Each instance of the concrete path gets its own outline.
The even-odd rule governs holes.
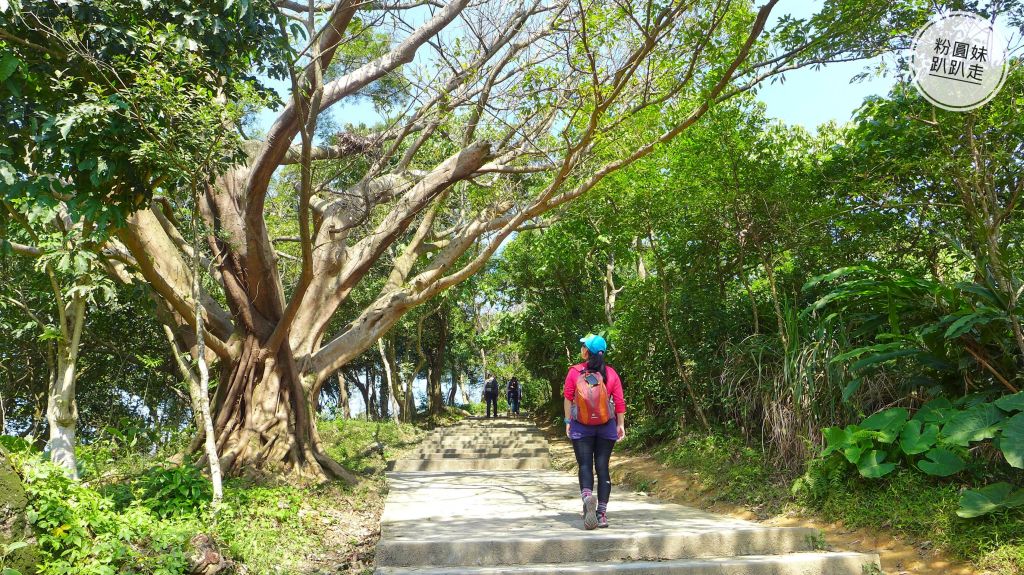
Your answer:
[[[817,552],[813,549],[821,536],[815,529],[771,527],[709,513],[614,489],[608,513],[611,528],[584,531],[576,476],[547,469],[547,440],[529,423],[500,419],[487,421],[473,420],[432,433],[415,453],[393,463],[396,470],[388,474],[390,490],[381,520],[382,535],[376,554],[378,575],[425,574],[540,574],[575,573],[714,575],[863,575],[865,565],[878,563],[875,555]],[[496,442],[508,443],[508,447],[491,447]]]

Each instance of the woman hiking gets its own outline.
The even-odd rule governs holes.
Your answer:
[[[599,335],[590,334],[580,340],[583,362],[571,367],[566,377],[563,395],[566,434],[571,439],[579,470],[578,474],[584,513],[584,527],[589,530],[599,527],[608,527],[606,512],[611,490],[609,467],[610,457],[616,441],[625,437],[624,421],[625,405],[620,377],[613,368],[605,363],[606,341]],[[593,493],[595,468],[598,482],[597,492]]]

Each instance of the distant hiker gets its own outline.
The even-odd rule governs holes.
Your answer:
[[[491,417],[491,408],[493,403],[493,417],[498,417],[498,406],[499,384],[495,376],[491,373],[487,373],[487,377],[485,380],[483,393],[485,401],[487,405],[487,418]]]
[[[620,377],[613,368],[605,363],[606,342],[602,336],[590,334],[580,340],[583,362],[570,368],[565,380],[563,396],[566,433],[572,442],[579,469],[578,474],[584,513],[584,527],[589,530],[598,527],[608,527],[606,513],[611,490],[609,464],[612,451],[616,441],[625,437],[624,421],[625,405]],[[597,494],[594,493],[594,477],[595,467],[598,481]]]
[[[519,414],[519,409],[522,398],[522,389],[518,380],[516,377],[512,377],[508,383],[506,397],[509,407],[509,413],[518,416]]]

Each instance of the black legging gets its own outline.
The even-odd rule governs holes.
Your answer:
[[[498,416],[498,399],[497,394],[485,394],[485,399],[487,406],[487,417],[491,417],[491,407],[493,403],[494,418]]]
[[[611,489],[609,466],[610,459],[615,442],[608,439],[593,436],[572,440],[573,447],[578,465],[579,484],[581,489],[594,489],[594,476],[595,466],[599,484],[597,489],[598,501],[603,502],[609,501]]]

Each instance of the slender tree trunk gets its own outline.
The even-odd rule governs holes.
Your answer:
[[[444,404],[442,388],[442,377],[444,360],[447,348],[448,330],[448,314],[447,309],[442,309],[438,315],[437,344],[429,357],[428,383],[429,410],[431,415],[441,415],[444,411]]]
[[[342,418],[346,420],[351,419],[350,396],[349,382],[343,370],[338,370],[339,392],[339,405]]]
[[[401,384],[401,374],[396,361],[393,339],[381,337],[378,341],[378,349],[387,383],[391,390],[389,396],[393,404],[393,413],[396,420],[404,422],[411,421],[406,408],[405,393]]]
[[[385,378],[381,378],[379,386],[379,402],[380,420],[386,420],[390,418],[390,408],[391,404],[390,393],[390,382]]]
[[[652,232],[649,228],[649,238],[657,267],[658,282],[661,288],[661,312],[662,326],[670,349],[672,353],[678,377],[683,382],[691,401],[694,410],[705,430],[710,427],[697,396],[692,387],[689,374],[684,365],[674,339],[669,321],[668,306],[668,297],[669,291],[664,266],[658,253]]]
[[[212,505],[215,512],[219,507],[223,497],[222,476],[209,400],[209,371],[206,359],[206,350],[204,334],[204,313],[200,289],[201,267],[199,231],[196,227],[193,237],[192,297],[196,318],[194,335],[196,339],[196,358],[198,373],[198,402],[205,435],[205,448],[213,490]],[[195,213],[192,220],[198,224],[200,214]]]
[[[370,380],[370,369],[369,365],[364,371],[363,380],[361,383],[358,378],[353,381],[360,393],[364,407],[364,417],[368,419],[368,410],[369,400],[367,384]]]
[[[77,363],[86,308],[86,302],[81,295],[76,294],[66,308],[59,311],[59,318],[61,322],[62,336],[57,345],[56,369],[51,375],[47,407],[47,419],[49,426],[49,446],[51,453],[51,461],[64,468],[71,477],[78,478],[75,450],[78,412],[75,391]]]
[[[449,371],[449,376],[450,384],[447,399],[447,405],[451,406],[455,406],[456,395],[458,386],[458,375],[459,371],[458,364],[453,361]]]
[[[468,406],[470,402],[470,396],[468,388],[468,379],[464,370],[460,369],[458,375],[458,383],[461,394],[461,397],[464,405]]]

